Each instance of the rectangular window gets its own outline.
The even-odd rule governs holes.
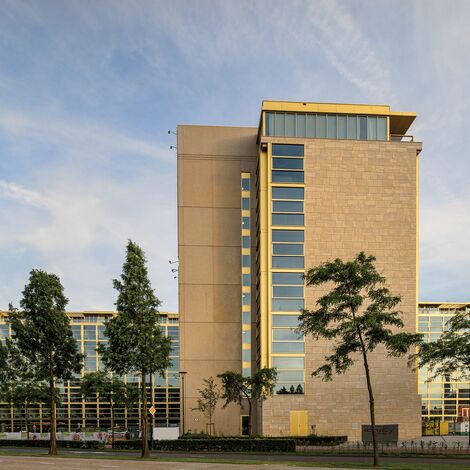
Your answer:
[[[300,157],[304,157],[304,145],[280,144],[272,144],[272,156]]]
[[[301,273],[288,273],[272,272],[272,285],[304,285],[303,274]]]
[[[242,229],[249,229],[250,227],[250,217],[245,216],[243,217],[242,218]]]
[[[287,113],[285,119],[285,127],[286,131],[285,135],[288,137],[295,137],[295,114],[291,113]]]
[[[272,198],[275,199],[300,199],[298,200],[304,199],[304,188],[290,187],[272,187]]]
[[[250,208],[250,199],[248,198],[242,198],[242,210],[249,210]]]
[[[272,225],[297,226],[304,226],[304,214],[272,214]]]
[[[275,134],[275,124],[274,126],[275,120],[275,114],[273,113],[265,113],[266,120],[265,125],[266,123],[266,135],[269,136],[274,136]]]
[[[326,138],[326,115],[317,115],[317,120],[316,118],[317,123],[316,130],[316,137],[321,138]]]
[[[304,342],[272,342],[272,352],[275,353],[298,354],[303,354],[305,351],[305,346]]]
[[[303,169],[303,159],[301,158],[282,158],[277,157],[273,158],[273,168],[278,169]]]
[[[304,308],[304,299],[286,299],[272,298],[272,311],[296,311],[300,310]]]
[[[251,294],[249,293],[243,293],[242,296],[242,301],[243,305],[248,305],[248,307],[251,303]]]
[[[272,230],[272,242],[304,242],[304,230]]]
[[[249,191],[250,189],[250,179],[248,178],[242,178],[242,185],[241,189],[244,191]]]
[[[303,296],[303,287],[301,286],[274,286],[273,289],[273,297],[285,297],[302,298]]]
[[[251,344],[251,330],[244,330],[242,333],[242,343],[245,344]]]
[[[309,137],[314,138],[316,135],[316,130],[315,132],[316,126],[316,115],[312,114],[307,114],[306,119],[306,137]]]
[[[95,340],[96,340],[96,328],[95,326],[91,326],[85,325],[84,328],[84,339]]]
[[[296,117],[296,136],[299,137],[305,137],[306,133],[306,115],[304,114],[297,114]]]
[[[331,139],[336,139],[337,137],[337,116],[335,115],[328,115],[327,118],[327,137]]]
[[[250,255],[242,255],[242,262],[243,262],[242,266],[245,267],[250,267]]]
[[[359,139],[362,140],[366,140],[367,138],[367,117],[365,116],[360,116],[358,117],[359,125]]]
[[[303,208],[303,202],[301,201],[274,201],[273,204],[273,212],[297,212],[302,213],[304,209]]]
[[[242,352],[242,358],[243,362],[250,362],[251,360],[251,350],[247,349],[243,349]]]
[[[251,284],[251,278],[250,274],[243,274],[242,277],[242,282],[244,286],[250,286]]]
[[[367,119],[367,136],[368,140],[377,140],[377,118],[374,116],[368,116]]]
[[[298,315],[289,315],[273,314],[272,317],[272,325],[275,327],[295,327],[295,328],[299,326],[299,319]]]
[[[348,139],[357,139],[357,117],[355,116],[347,116],[348,137]]]
[[[251,322],[251,312],[245,312],[247,311],[243,312],[242,313],[242,320],[243,324],[250,324]]]
[[[272,182],[289,183],[304,183],[304,171],[286,171],[272,170]]]
[[[387,118],[385,117],[378,117],[377,126],[377,139],[383,141],[387,140]]]
[[[273,254],[284,255],[303,255],[304,253],[304,248],[303,244],[273,244]]]
[[[300,269],[304,269],[304,257],[298,256],[272,256],[272,268]]]
[[[283,371],[278,373],[277,380],[280,382],[303,382],[304,380],[304,372],[302,371]]]
[[[339,115],[338,118],[338,138],[341,139],[346,139],[347,137],[347,119],[345,115]]]
[[[250,237],[248,236],[243,236],[242,239],[242,247],[245,248],[250,248]]]
[[[273,338],[274,341],[303,341],[304,337],[302,333],[297,332],[295,329],[291,328],[283,328],[281,329],[274,329],[272,330]]]
[[[278,369],[304,369],[304,357],[272,357],[272,366]]]
[[[275,135],[278,136],[284,136],[285,134],[285,114],[283,113],[276,113],[275,116]]]

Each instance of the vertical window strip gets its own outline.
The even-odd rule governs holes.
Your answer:
[[[251,376],[251,246],[250,242],[251,236],[251,196],[250,192],[251,184],[251,177],[250,173],[243,172],[241,175],[241,257],[242,261],[241,270],[241,313],[241,346],[242,372],[244,376]],[[266,126],[267,132],[275,131],[274,124],[274,118],[270,118],[267,112],[267,119],[271,119]]]

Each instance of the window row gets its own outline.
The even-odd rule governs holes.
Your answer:
[[[360,140],[376,140],[383,141],[387,140],[387,118],[383,116],[320,114],[289,113],[277,112],[275,113],[269,112],[265,114],[266,120],[266,136],[313,138],[343,139]]]

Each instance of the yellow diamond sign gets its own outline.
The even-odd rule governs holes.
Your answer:
[[[152,416],[155,414],[156,410],[157,409],[153,406],[151,406],[148,411],[149,411]]]

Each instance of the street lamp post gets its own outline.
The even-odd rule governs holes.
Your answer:
[[[185,431],[185,402],[184,383],[185,375],[188,373],[185,371],[179,371],[179,374],[181,378],[181,391],[180,398],[181,418],[181,422],[180,431],[181,435],[184,435]]]

